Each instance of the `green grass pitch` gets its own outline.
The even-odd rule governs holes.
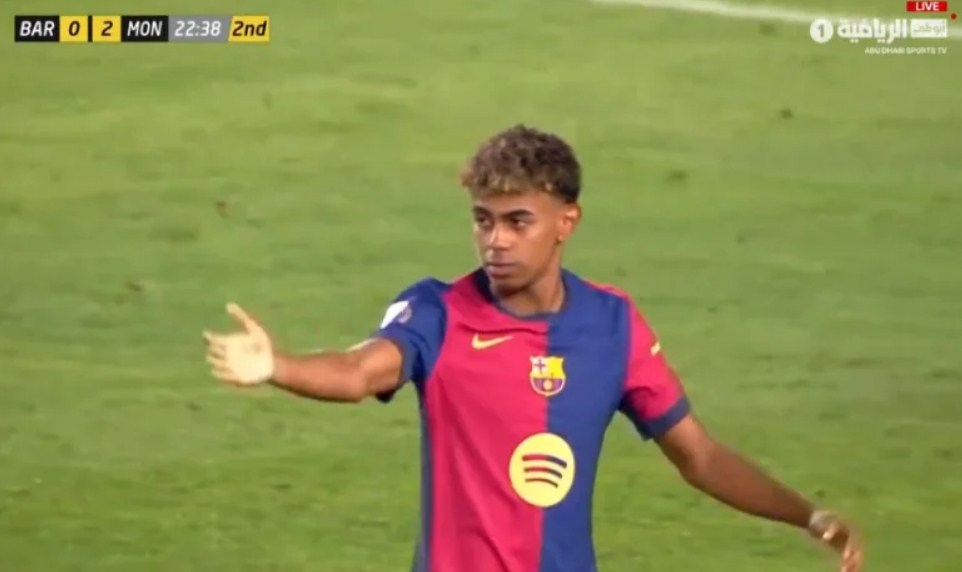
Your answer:
[[[585,219],[567,259],[571,269],[630,290],[660,334],[667,354],[683,375],[697,411],[717,435],[800,489],[849,514],[865,532],[871,572],[952,572],[962,560],[962,449],[962,74],[962,43],[950,42],[947,56],[866,56],[857,45],[814,45],[805,26],[772,25],[569,0],[260,1],[71,2],[4,0],[0,12],[0,569],[6,572],[115,571],[390,571],[407,569],[416,532],[419,451],[416,404],[409,389],[393,405],[325,406],[265,390],[242,392],[215,384],[203,363],[202,328],[228,326],[222,305],[234,299],[261,318],[287,348],[344,347],[369,333],[394,293],[424,275],[452,277],[472,266],[467,201],[455,184],[457,168],[483,137],[518,121],[558,131],[574,143],[585,167]],[[658,454],[619,419],[609,432],[596,493],[596,536],[601,570],[794,571],[832,570],[833,561],[801,534],[736,514],[687,488]],[[13,14],[130,13],[270,13],[273,39],[269,45],[67,45],[13,44]],[[818,0],[824,8],[900,17],[904,2]]]

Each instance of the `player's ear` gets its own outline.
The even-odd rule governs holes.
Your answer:
[[[577,204],[566,204],[563,208],[559,221],[558,230],[558,242],[565,242],[573,233],[581,217],[581,207]]]

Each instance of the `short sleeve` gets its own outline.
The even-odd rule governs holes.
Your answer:
[[[403,358],[401,378],[397,389],[377,396],[383,402],[389,402],[397,390],[407,381],[413,381],[420,389],[430,376],[441,350],[446,324],[446,312],[442,295],[445,285],[439,281],[427,279],[414,284],[396,296],[386,310],[379,327],[372,337],[386,339],[394,343],[402,353]]]
[[[683,419],[690,411],[690,405],[681,382],[667,361],[656,336],[638,310],[631,304],[629,353],[628,366],[623,394],[619,409],[632,421],[644,439],[657,438]]]

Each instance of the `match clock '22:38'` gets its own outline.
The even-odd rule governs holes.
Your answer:
[[[228,22],[222,22],[220,18],[203,19],[195,17],[194,18],[177,20],[172,27],[172,32],[175,37],[197,38],[214,37],[220,36],[225,27]]]

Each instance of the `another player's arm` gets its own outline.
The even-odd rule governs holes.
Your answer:
[[[361,343],[345,351],[328,351],[302,355],[275,353],[275,372],[269,382],[273,385],[301,396],[324,401],[356,402],[394,390],[397,386],[402,367],[402,355],[396,344],[384,339],[372,339]]]

